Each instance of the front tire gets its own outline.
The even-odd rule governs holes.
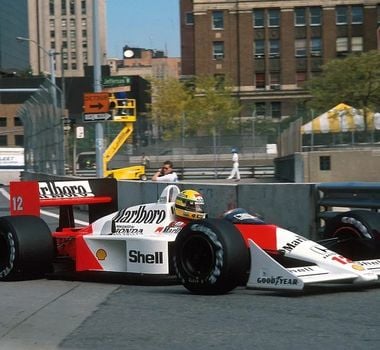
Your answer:
[[[0,218],[0,280],[17,280],[24,279],[32,275],[39,275],[50,270],[54,256],[54,242],[49,228],[45,222],[40,218],[35,216],[6,216]]]
[[[225,220],[213,219],[206,219],[192,222],[185,226],[178,235],[175,242],[174,265],[177,275],[184,286],[193,293],[200,294],[222,294],[230,291],[246,280],[246,275],[249,268],[249,252],[243,238],[240,233],[233,224]]]
[[[375,259],[380,257],[380,214],[375,212],[360,210],[354,210],[339,214],[327,221],[324,232],[324,238],[336,238],[338,239],[334,246],[330,248],[338,253],[353,260]]]

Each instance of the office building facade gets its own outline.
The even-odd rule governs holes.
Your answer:
[[[94,16],[93,11],[93,0],[28,0],[28,12],[29,34],[27,37],[39,44],[37,45],[30,43],[29,47],[30,53],[30,63],[34,74],[37,75],[41,73],[49,72],[49,56],[38,47],[38,45],[48,50],[55,50],[58,54],[55,61],[56,76],[79,77],[84,76],[86,65],[92,66],[94,61],[93,48],[93,20]],[[96,0],[98,8],[98,41],[101,65],[106,65],[106,17],[105,0]]]
[[[210,0],[181,0],[181,35],[182,73],[184,77],[205,75],[228,76],[232,81],[235,88],[235,93],[244,107],[242,114],[270,117],[278,121],[289,116],[301,116],[304,112],[304,101],[310,98],[304,88],[304,84],[308,79],[321,73],[321,66],[332,59],[354,54],[379,49],[380,1],[376,0],[303,1],[299,0],[282,1]]]

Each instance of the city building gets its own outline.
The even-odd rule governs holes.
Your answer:
[[[24,36],[28,36],[28,21],[27,0],[16,0],[9,2],[0,2],[0,75],[5,76],[14,75],[29,69],[29,52],[27,46],[20,46],[16,39],[16,35]]]
[[[351,53],[365,52],[379,48],[380,5],[379,0],[302,1],[298,0],[283,1],[233,0],[181,0],[180,8],[181,22],[181,32],[182,74],[183,78],[208,74],[232,79],[235,93],[244,108],[241,117],[270,117],[277,122],[288,116],[302,116],[305,112],[304,102],[310,98],[304,88],[304,84],[308,79],[321,73],[321,66],[332,59],[346,56]]]
[[[180,78],[181,60],[177,57],[167,57],[164,51],[131,47],[127,45],[123,47],[123,59],[109,58],[107,61],[111,71],[111,75],[115,76],[120,75],[139,76],[143,78],[153,77],[159,79],[164,79],[169,77]]]
[[[93,9],[93,0],[28,0],[28,38],[37,44],[29,43],[30,64],[34,75],[38,75],[50,71],[49,61],[49,57],[40,47],[46,50],[54,50],[57,54],[55,61],[56,76],[81,77],[85,75],[85,65],[93,66],[93,20],[94,16]],[[106,17],[105,0],[96,0],[98,8],[98,42],[100,54],[101,65],[106,64]],[[23,36],[21,33],[14,36]],[[20,42],[19,45],[28,44]]]

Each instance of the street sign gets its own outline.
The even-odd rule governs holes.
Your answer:
[[[94,93],[85,93],[84,96],[84,113],[94,114],[101,113],[105,113],[109,111],[109,94],[105,92],[98,92]]]
[[[114,76],[110,77],[104,77],[102,81],[102,86],[105,87],[112,87],[127,86],[131,84],[131,80],[129,76]]]
[[[83,114],[83,121],[86,122],[91,122],[106,121],[110,119],[112,119],[112,115],[108,113],[87,113]]]

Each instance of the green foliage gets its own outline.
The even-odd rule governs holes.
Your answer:
[[[307,87],[312,96],[312,100],[309,102],[309,106],[315,109],[317,113],[323,112],[331,108],[340,103],[345,103],[359,109],[366,108],[375,109],[379,106],[380,96],[380,55],[378,51],[372,51],[358,55],[351,55],[343,59],[335,59],[330,61],[322,67],[323,71],[321,75],[312,79],[308,82]]]
[[[233,130],[235,127],[234,119],[239,115],[240,108],[237,100],[231,96],[233,90],[227,84],[214,77],[201,77],[191,81],[182,82],[172,78],[164,80],[151,79],[152,92],[152,103],[150,107],[150,116],[154,124],[158,126],[162,138],[167,140],[172,139],[181,135],[210,135],[215,131],[217,132],[229,130]]]

